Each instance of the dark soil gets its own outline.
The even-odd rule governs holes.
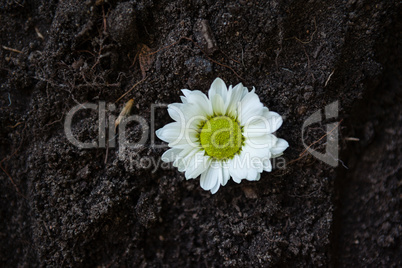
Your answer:
[[[107,267],[221,267],[317,267],[321,266],[360,267],[401,267],[401,221],[400,208],[402,171],[401,50],[401,5],[396,1],[351,0],[347,1],[248,1],[228,2],[207,0],[159,1],[70,0],[56,1],[3,0],[0,4],[0,182],[0,239],[0,266]],[[201,189],[198,180],[187,181],[176,168],[134,166],[133,155],[145,159],[158,159],[165,149],[153,147],[150,140],[143,146],[119,152],[119,148],[79,149],[68,141],[64,129],[65,114],[78,103],[112,104],[144,77],[144,81],[116,103],[116,110],[107,114],[116,116],[127,101],[134,97],[135,103],[132,112],[150,122],[153,104],[179,102],[182,88],[197,89],[207,92],[212,81],[218,76],[233,86],[240,82],[250,88],[254,86],[263,104],[287,118],[277,135],[289,141],[290,146],[284,155],[288,162],[286,169],[263,174],[259,182],[229,183],[214,195]],[[301,138],[302,123],[316,111],[337,100],[340,106],[340,166],[334,168],[308,155],[298,159],[304,148]],[[73,133],[82,143],[98,139],[99,112],[89,109],[76,114],[73,123]],[[307,128],[305,143],[310,144],[324,136],[326,122]],[[171,121],[164,109],[157,109],[155,129]],[[138,124],[128,124],[128,139],[134,141],[143,133]],[[314,144],[313,149],[324,151],[325,138]],[[151,56],[146,51],[158,51]]]

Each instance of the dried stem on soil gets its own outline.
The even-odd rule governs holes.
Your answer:
[[[144,78],[135,84],[126,92],[120,97],[114,102],[116,103],[124,97],[129,93],[136,87],[143,82],[148,78],[148,76]]]
[[[337,128],[338,128],[341,123],[343,120],[342,118],[336,125],[336,126],[327,133],[322,136],[317,140],[312,143],[300,153],[298,158],[296,159],[291,160],[288,164],[288,165],[292,163],[296,162],[302,159],[305,155],[309,148],[310,148],[315,144],[317,143],[330,134]]]

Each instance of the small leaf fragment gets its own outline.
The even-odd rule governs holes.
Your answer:
[[[142,73],[142,77],[144,78],[146,77],[146,73],[152,66],[155,60],[155,54],[152,54],[152,51],[147,45],[143,44],[139,46],[141,46],[141,49],[138,57],[139,57],[140,68]]]
[[[134,103],[134,99],[130,99],[125,105],[120,113],[118,117],[115,121],[115,128],[117,128],[117,127],[124,118],[129,114]]]

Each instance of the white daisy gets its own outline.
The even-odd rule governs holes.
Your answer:
[[[222,79],[216,78],[212,84],[207,96],[199,90],[191,91],[183,88],[182,103],[173,103],[168,106],[168,113],[175,122],[168,124],[156,131],[157,137],[168,143],[171,148],[162,155],[162,161],[167,162],[173,162],[173,166],[177,167],[180,172],[185,172],[186,179],[192,179],[201,175],[200,184],[204,190],[210,190],[212,194],[216,193],[221,185],[225,186],[231,176],[236,183],[240,183],[243,178],[252,181],[258,181],[262,172],[272,170],[270,159],[279,156],[290,145],[283,139],[278,138],[273,134],[282,124],[283,120],[277,113],[269,111],[260,101],[254,89],[250,92],[241,83],[236,86],[227,88]]]

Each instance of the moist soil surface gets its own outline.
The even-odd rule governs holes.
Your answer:
[[[347,1],[212,1],[208,0],[158,1],[71,0],[57,1],[2,0],[0,4],[0,242],[0,265],[4,267],[29,267],[33,266],[70,267],[390,267],[401,267],[401,221],[400,208],[402,171],[401,50],[401,5],[396,1],[351,0]],[[284,123],[275,135],[287,140],[290,146],[281,158],[286,164],[285,169],[278,160],[272,173],[264,172],[258,182],[243,181],[240,185],[230,181],[214,195],[200,187],[199,179],[187,180],[175,167],[161,164],[160,157],[167,147],[153,135],[155,130],[172,121],[166,111],[166,104],[179,102],[184,88],[206,92],[215,77],[220,77],[229,85],[243,84],[250,89],[254,87],[263,104],[284,117]],[[326,138],[327,125],[338,121],[339,156],[333,156],[337,167],[329,165],[304,152],[305,146],[324,154],[328,138],[337,138],[333,133]],[[131,112],[138,120],[127,124],[125,134],[127,142],[135,143],[145,136],[146,142],[140,146],[129,146],[121,140],[113,140],[114,120],[130,99],[134,99]],[[91,149],[80,148],[69,141],[64,126],[72,107],[94,104],[96,109],[82,109],[75,113],[72,122],[72,135],[77,141],[98,145]],[[302,128],[306,119],[338,100],[339,116]],[[105,115],[98,111],[105,104]]]

